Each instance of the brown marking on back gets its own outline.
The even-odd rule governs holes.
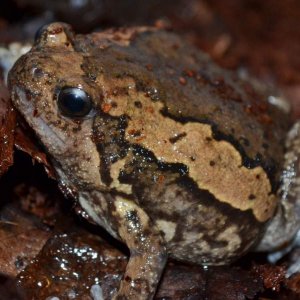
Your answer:
[[[271,184],[263,168],[259,166],[252,169],[249,169],[242,165],[241,155],[233,145],[226,141],[216,141],[213,137],[211,125],[194,122],[182,124],[162,115],[161,110],[165,107],[162,103],[153,101],[143,93],[136,90],[134,80],[130,78],[114,79],[107,83],[102,76],[97,79],[106,87],[124,85],[128,87],[128,97],[117,97],[113,100],[119,105],[109,111],[109,115],[116,116],[126,114],[129,118],[128,126],[125,133],[125,139],[132,144],[138,144],[153,153],[159,161],[170,163],[180,163],[186,165],[189,170],[189,175],[197,184],[199,188],[207,190],[214,195],[217,199],[244,211],[251,208],[258,221],[264,222],[272,216],[276,206],[275,195],[271,194]],[[174,144],[169,138],[183,132],[186,133]],[[136,107],[133,103],[137,100],[142,103],[142,109]],[[137,137],[131,134],[133,129],[141,134]],[[249,201],[249,195],[255,194],[256,198]]]

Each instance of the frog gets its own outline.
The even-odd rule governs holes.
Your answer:
[[[119,287],[113,295],[113,299],[153,299],[168,258],[205,267],[230,264],[252,250],[277,249],[293,240],[299,228],[299,126],[299,122],[292,123],[279,94],[233,72],[221,68],[205,53],[192,46],[181,36],[171,31],[153,27],[136,27],[109,29],[84,35],[75,33],[68,24],[56,22],[43,27],[38,33],[32,49],[18,60],[9,73],[8,82],[13,105],[33,130],[48,155],[56,173],[60,187],[66,195],[71,195],[95,223],[102,227],[113,237],[123,242],[129,249],[130,257]]]

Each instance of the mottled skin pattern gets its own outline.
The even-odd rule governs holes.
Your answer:
[[[277,204],[276,196],[284,151],[284,138],[289,126],[287,115],[267,102],[267,96],[244,80],[215,66],[206,55],[196,50],[174,34],[150,28],[139,28],[114,30],[82,36],[74,36],[67,25],[55,23],[44,29],[30,52],[19,60],[10,73],[9,82],[14,104],[34,130],[52,159],[61,183],[68,188],[93,220],[127,245],[131,254],[127,269],[115,299],[152,299],[168,255],[180,260],[207,265],[227,264],[238,258],[259,241],[266,224],[274,214]],[[93,109],[85,118],[74,119],[63,116],[57,106],[57,95],[64,86],[81,88],[89,94],[93,101]]]

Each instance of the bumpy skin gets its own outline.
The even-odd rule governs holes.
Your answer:
[[[253,88],[251,84],[215,66],[206,55],[191,47],[175,34],[150,28],[138,28],[114,30],[86,35],[73,35],[67,25],[55,23],[44,29],[31,51],[19,60],[10,73],[9,82],[14,104],[34,130],[51,157],[62,185],[66,187],[95,221],[104,227],[115,237],[125,242],[131,251],[130,260],[116,299],[152,299],[165,262],[167,253],[175,259],[202,264],[226,264],[241,256],[258,241],[266,224],[274,214],[277,204],[276,196],[284,148],[283,140],[289,125],[285,114],[275,107],[268,104],[266,95]],[[79,120],[62,116],[57,106],[57,93],[65,86],[83,88],[93,100],[93,111],[86,117]]]

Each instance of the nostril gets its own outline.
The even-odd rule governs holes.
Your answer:
[[[27,101],[31,101],[32,99],[32,93],[30,92],[31,91],[26,89],[25,91],[26,99]]]

